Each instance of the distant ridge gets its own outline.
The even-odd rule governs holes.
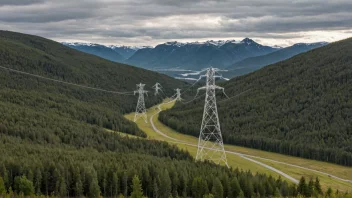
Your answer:
[[[316,48],[324,46],[328,44],[327,42],[319,42],[315,43],[299,43],[295,44],[292,46],[284,48],[282,48],[274,52],[265,55],[253,57],[250,57],[243,60],[235,63],[226,69],[229,71],[225,74],[225,76],[230,77],[232,77],[246,74],[252,72],[261,68],[264,66],[276,63],[280,61],[282,61],[292,57],[296,55]]]
[[[124,62],[128,63],[128,64],[150,69],[159,68],[172,68],[195,69],[199,69],[210,66],[215,66],[220,68],[224,68],[236,62],[249,57],[267,54],[277,50],[276,48],[261,45],[248,38],[246,38],[241,41],[230,40],[226,41],[213,41],[213,40],[202,42],[195,42],[183,43],[175,41],[158,45],[153,48],[148,48],[139,50]]]

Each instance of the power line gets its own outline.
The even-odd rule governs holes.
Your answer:
[[[182,102],[183,104],[187,104],[205,95],[206,93],[203,94],[197,97],[198,93],[197,94],[192,100],[186,102]]]
[[[224,102],[231,99],[239,96],[251,90],[252,89],[248,89],[248,90],[242,92],[231,97],[228,97],[227,95],[227,99],[222,100],[217,103],[219,103]]]
[[[133,93],[132,91],[128,92],[124,92],[112,91],[99,88],[89,87],[90,86],[81,85],[73,83],[63,81],[50,78],[41,76],[39,75],[29,73],[13,69],[1,66],[0,67],[0,68],[8,70],[14,72],[27,75],[34,77],[51,81],[65,84],[70,85],[71,85],[83,88],[95,90],[110,93],[124,95],[133,95]]]

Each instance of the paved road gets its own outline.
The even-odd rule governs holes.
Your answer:
[[[320,171],[300,166],[283,162],[278,161],[266,158],[250,155],[245,154],[237,152],[230,151],[226,151],[226,153],[237,155],[245,159],[262,166],[266,168],[279,174],[295,183],[298,183],[298,180],[279,170],[269,165],[263,163],[256,160],[252,159],[253,158],[269,161],[290,166],[307,170],[318,173],[323,174],[335,179],[346,182],[351,183],[352,183],[352,180],[349,180],[338,177],[325,172]],[[155,126],[153,122],[153,117],[161,112],[161,105],[170,103],[174,101],[173,99],[172,101],[158,105],[158,111],[150,117],[150,122],[155,132],[171,140],[175,143],[179,143],[191,146],[197,147],[197,145],[186,142],[169,136],[158,129]]]

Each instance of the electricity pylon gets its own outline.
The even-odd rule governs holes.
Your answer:
[[[155,90],[154,94],[155,96],[159,94],[159,90],[162,91],[162,85],[161,87],[160,83],[157,82],[152,88],[156,89]]]
[[[175,88],[176,94],[176,99],[174,100],[178,101],[181,101],[182,100],[180,91],[182,90],[178,88],[176,90]]]
[[[134,122],[135,122],[141,117],[143,118],[146,123],[147,123],[147,117],[145,105],[144,98],[144,94],[147,94],[148,91],[145,91],[144,88],[145,84],[139,83],[141,84],[137,84],[137,89],[138,90],[134,91],[134,96],[137,92],[139,94],[138,98],[137,107],[136,105],[136,110],[134,118]]]
[[[228,166],[227,161],[226,154],[224,149],[223,140],[221,132],[218,114],[216,100],[216,90],[219,89],[224,91],[224,88],[215,85],[215,79],[222,76],[215,76],[217,69],[212,68],[208,68],[206,75],[202,75],[202,77],[206,77],[206,86],[197,89],[199,90],[206,90],[205,102],[202,123],[200,131],[196,160],[209,160],[213,161],[218,164],[223,164]]]

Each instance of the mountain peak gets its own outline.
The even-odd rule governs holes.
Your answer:
[[[249,44],[247,45],[252,44],[257,43],[251,39],[247,37],[248,38],[244,38],[241,42],[242,43]]]
[[[166,45],[170,45],[180,47],[185,45],[186,44],[176,41],[170,41],[172,42],[167,42],[163,44]]]

